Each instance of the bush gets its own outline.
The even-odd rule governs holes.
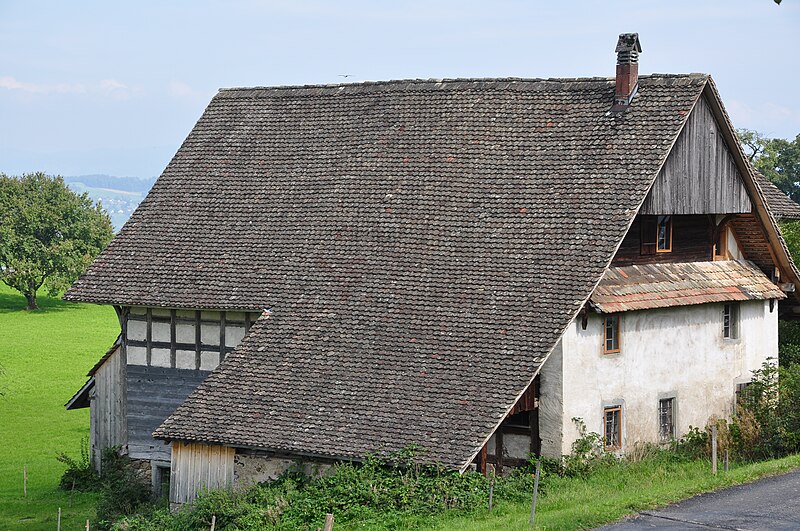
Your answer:
[[[151,512],[155,507],[152,501],[152,492],[150,484],[140,471],[135,468],[127,456],[120,456],[118,446],[103,451],[100,481],[101,485],[101,494],[97,507],[98,526],[102,529],[107,529],[117,520],[125,516],[132,515],[140,511]]]
[[[676,445],[676,453],[690,459],[698,459],[707,457],[709,454],[707,450],[710,444],[710,439],[709,434],[705,430],[701,431],[698,427],[694,427],[690,425],[689,430],[684,436],[679,439]]]
[[[98,475],[91,463],[88,446],[88,441],[85,437],[80,444],[80,454],[79,458],[73,458],[63,452],[56,457],[57,460],[67,465],[67,470],[63,473],[58,486],[63,490],[92,491],[99,491],[101,486]]]
[[[768,360],[759,370],[754,371],[752,381],[740,395],[731,429],[734,445],[738,455],[746,459],[754,460],[778,457],[800,451],[800,364],[795,363],[785,367],[780,367]]]

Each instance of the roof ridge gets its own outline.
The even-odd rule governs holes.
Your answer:
[[[218,93],[228,93],[271,90],[337,89],[389,86],[405,84],[422,85],[426,84],[465,83],[573,83],[600,82],[614,82],[615,76],[593,76],[591,77],[551,77],[547,78],[507,77],[476,77],[454,78],[413,78],[382,80],[371,80],[343,83],[330,83],[287,85],[264,85],[244,87],[223,87],[218,89]],[[639,80],[676,79],[706,79],[710,74],[702,73],[668,74],[653,73],[639,76]]]

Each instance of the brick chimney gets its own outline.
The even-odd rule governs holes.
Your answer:
[[[620,35],[615,50],[617,54],[616,77],[616,87],[614,101],[611,112],[624,112],[629,106],[634,96],[638,89],[638,57],[641,50],[638,33],[625,33]]]

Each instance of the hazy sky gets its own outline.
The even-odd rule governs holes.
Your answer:
[[[614,76],[616,36],[622,32],[639,32],[642,45],[640,73],[711,72],[735,125],[755,129],[771,136],[794,138],[800,129],[800,0],[784,0],[780,7],[771,0],[483,1],[243,1],[16,1],[0,0],[0,172],[14,174],[38,170],[66,175],[97,173],[146,177],[159,175],[219,87],[327,83],[413,78]]]

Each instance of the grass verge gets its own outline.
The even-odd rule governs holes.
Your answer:
[[[25,298],[0,283],[0,365],[5,371],[0,377],[0,473],[0,529],[55,529],[58,507],[62,508],[62,529],[82,529],[87,519],[94,519],[95,494],[68,493],[58,489],[58,481],[65,467],[54,458],[62,451],[75,456],[79,455],[81,439],[87,437],[89,425],[88,410],[66,411],[64,405],[86,380],[85,374],[113,342],[119,328],[113,308],[71,303],[44,296],[39,297],[40,311],[25,312]],[[23,466],[28,470],[28,497],[23,496]]]
[[[599,468],[589,479],[551,477],[546,480],[546,491],[537,504],[536,529],[558,530],[565,529],[588,529],[606,524],[640,511],[670,504],[698,494],[748,482],[800,468],[800,454],[780,459],[731,467],[728,473],[720,471],[717,476],[711,475],[709,461],[679,461],[657,458],[637,463],[622,462],[619,466]],[[528,530],[530,503],[511,503],[500,501],[491,515],[484,509],[475,514],[464,516],[442,515],[421,520],[411,517],[398,520],[394,528],[482,530]],[[364,522],[350,529],[375,529],[377,522]]]

